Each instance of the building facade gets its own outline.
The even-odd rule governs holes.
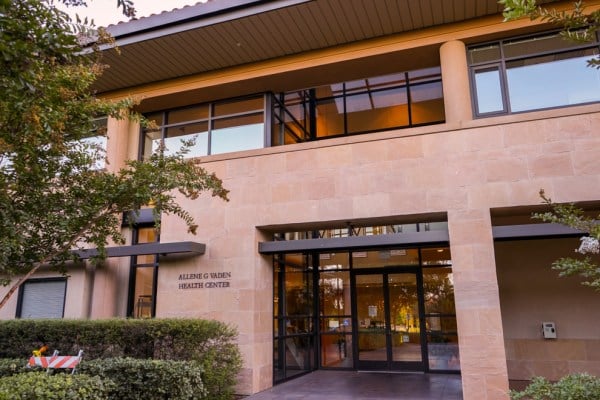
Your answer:
[[[182,139],[196,139],[188,154],[222,179],[231,196],[229,202],[207,197],[181,201],[201,225],[194,237],[176,217],[164,216],[158,233],[143,212],[133,230],[125,226],[130,244],[111,250],[104,265],[73,268],[65,278],[46,270],[27,282],[1,313],[2,318],[62,317],[66,318],[153,317],[214,318],[237,326],[244,365],[238,388],[243,395],[258,392],[286,379],[317,369],[440,372],[461,374],[465,399],[507,399],[509,386],[542,375],[554,380],[570,372],[600,373],[600,324],[596,315],[600,296],[574,278],[558,278],[548,265],[578,247],[580,233],[532,220],[531,212],[541,210],[538,193],[541,188],[556,202],[576,202],[592,212],[598,210],[600,179],[600,73],[585,63],[600,51],[599,43],[564,42],[552,26],[526,20],[503,22],[500,7],[495,1],[317,0],[216,0],[109,27],[122,53],[105,49],[108,69],[96,86],[100,95],[113,100],[132,95],[140,100],[138,110],[159,127],[146,131],[133,122],[108,119],[107,168],[118,169],[126,159],[143,158],[164,143],[169,152],[179,149]],[[551,2],[554,7],[568,7],[569,3]]]

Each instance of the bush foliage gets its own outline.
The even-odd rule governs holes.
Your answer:
[[[583,400],[600,399],[600,378],[584,373],[580,374],[574,374],[563,377],[558,382],[552,383],[542,377],[536,377],[532,379],[532,383],[522,391],[511,391],[511,399],[516,400],[526,399],[529,400]]]
[[[127,358],[184,361],[196,361],[202,368],[202,382],[211,400],[227,399],[232,397],[237,374],[241,366],[241,358],[236,342],[237,333],[233,328],[217,321],[182,319],[153,319],[149,320],[127,319],[112,319],[108,320],[9,320],[0,322],[0,358],[21,359],[23,366],[34,350],[45,344],[49,347],[47,355],[51,354],[56,348],[63,355],[76,355],[80,348],[84,350],[82,369],[90,360],[112,358]],[[0,374],[10,370],[10,362],[6,368],[0,362]]]
[[[82,373],[98,377],[115,383],[113,389],[109,391],[108,399],[135,400],[141,399],[150,400],[177,399],[185,400],[209,398],[202,382],[202,368],[197,361],[147,360],[142,360],[130,358],[115,358],[117,359],[94,360],[82,363],[80,369]]]
[[[18,374],[0,379],[0,399],[7,400],[29,400],[33,399],[40,400],[104,400],[109,399],[110,391],[115,385],[108,379],[81,374],[74,375],[66,374],[57,374],[53,375],[42,372],[34,372],[32,373]]]

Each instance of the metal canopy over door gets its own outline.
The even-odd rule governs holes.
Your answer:
[[[388,271],[378,270],[356,271],[354,275],[355,305],[356,309],[355,317],[357,339],[355,346],[356,358],[359,369],[376,370],[395,370],[418,371],[424,370],[426,357],[424,345],[426,342],[424,320],[422,316],[423,305],[422,282],[421,274],[416,270],[397,269]]]

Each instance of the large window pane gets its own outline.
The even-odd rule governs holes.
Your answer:
[[[202,156],[207,154],[208,138],[208,126],[207,122],[199,122],[201,123],[191,124],[168,128],[166,129],[164,143],[166,155],[170,155],[175,153],[181,149],[186,144],[193,143],[193,145],[187,147],[188,153],[184,156],[187,158]],[[161,141],[155,141],[153,145],[153,150],[156,151]]]
[[[419,265],[419,255],[417,249],[393,249],[391,250],[365,251],[366,252],[353,252],[352,254],[353,268],[379,268],[389,266],[400,266]]]
[[[483,62],[496,61],[501,58],[500,47],[497,43],[492,45],[484,46],[470,49],[468,52],[469,64],[475,64]]]
[[[563,39],[559,33],[545,36],[538,36],[529,38],[506,41],[503,44],[503,50],[505,58],[519,57],[546,52],[556,51],[570,48],[577,44],[571,41]]]
[[[406,87],[402,87],[394,89],[371,92],[346,97],[348,129],[348,133],[373,131],[409,125]]]
[[[320,304],[320,316],[342,316],[351,314],[351,300],[350,277],[349,271],[343,271],[321,272],[319,282]],[[338,319],[330,321],[334,325],[339,323]],[[330,325],[324,328],[329,328],[333,325]],[[340,328],[339,325],[334,328]],[[344,326],[343,321],[341,326]]]
[[[241,100],[236,100],[216,103],[214,106],[214,117],[226,116],[231,115],[246,113],[257,111],[264,111],[264,97],[259,97]]]
[[[137,267],[135,275],[134,304],[134,318],[150,318],[152,314],[153,285],[154,267]]]
[[[410,90],[411,96],[411,108],[412,124],[424,124],[444,121],[445,116],[442,87],[442,82],[432,82],[411,86]]]
[[[344,99],[340,97],[324,100],[320,100],[317,105],[316,112],[317,137],[323,137],[342,134],[344,133]]]
[[[240,117],[227,118],[214,121],[213,129],[211,133],[211,154],[216,154],[260,148],[264,147],[264,131],[263,114],[247,115]]]
[[[454,315],[455,311],[454,292],[452,271],[450,267],[444,268],[423,268],[423,280],[425,307],[425,313],[429,315]],[[439,326],[430,328],[435,330],[439,330]]]
[[[502,88],[499,68],[493,66],[493,68],[477,70],[474,75],[475,79],[477,106],[477,113],[480,114],[505,111],[505,108],[503,103]]]
[[[511,109],[514,112],[592,102],[600,100],[600,71],[594,68],[587,67],[587,61],[597,53],[597,51],[587,50],[558,55],[543,56],[526,60],[507,62],[507,72],[508,86]]]
[[[177,123],[206,119],[209,117],[209,108],[207,104],[203,104],[176,110],[168,112],[168,120],[167,122],[169,125]]]

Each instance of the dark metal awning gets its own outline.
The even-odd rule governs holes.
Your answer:
[[[567,237],[575,237],[583,235],[585,233],[578,230],[563,225],[551,223],[541,223],[539,224],[525,224],[517,225],[495,226],[492,227],[493,236],[494,240],[513,240],[526,239],[547,238],[556,237],[554,238]]]
[[[387,247],[398,246],[431,245],[448,244],[449,240],[449,236],[447,231],[426,231],[424,232],[416,232],[397,234],[378,235],[366,236],[353,236],[337,238],[327,238],[295,240],[260,242],[258,251],[262,254],[284,253],[310,251],[331,251],[336,250]]]
[[[150,255],[154,254],[165,255],[175,254],[192,256],[205,254],[206,244],[195,242],[186,241],[182,242],[162,243],[148,243],[124,246],[106,247],[106,257],[122,257],[142,255]],[[99,255],[97,249],[90,249],[88,250],[80,250],[76,251],[80,258],[85,259]]]

